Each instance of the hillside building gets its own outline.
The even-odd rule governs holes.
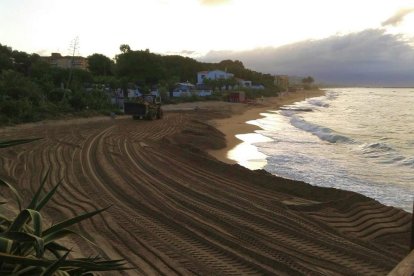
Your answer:
[[[288,91],[289,87],[289,77],[286,75],[276,75],[275,77],[274,84],[279,87],[282,91]]]
[[[87,70],[88,66],[87,58],[86,58],[79,56],[63,56],[59,53],[52,53],[51,56],[47,57],[41,57],[43,61],[44,61],[50,64],[51,66],[66,69],[70,69],[68,68]]]
[[[205,79],[215,80],[220,79],[229,79],[234,77],[234,74],[219,70],[215,70],[211,71],[202,71],[197,73],[197,84],[203,84]]]

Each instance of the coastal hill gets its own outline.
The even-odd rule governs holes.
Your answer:
[[[260,84],[265,88],[259,96],[276,95],[279,90],[274,83],[275,76],[254,71],[244,67],[243,63],[237,60],[223,60],[217,63],[200,62],[190,58],[176,55],[161,55],[152,53],[148,50],[131,50],[128,45],[121,45],[119,54],[112,59],[101,54],[96,53],[87,57],[71,56],[63,56],[57,53],[44,57],[34,54],[25,53],[0,44],[0,109],[0,124],[9,124],[36,121],[52,118],[61,117],[68,114],[85,115],[108,114],[112,112],[119,112],[119,108],[114,107],[109,100],[116,93],[126,97],[129,89],[139,88],[141,92],[147,92],[155,89],[162,94],[164,101],[168,100],[168,95],[178,83],[196,82],[198,72],[218,69],[231,73],[236,77],[247,80],[252,84]],[[226,84],[217,81],[214,87],[221,87]],[[223,97],[223,93],[217,91],[216,99]],[[259,95],[259,90],[249,94],[254,97]],[[236,78],[228,81],[236,81]]]

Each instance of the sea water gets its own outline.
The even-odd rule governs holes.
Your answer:
[[[340,89],[326,89],[326,96],[305,99],[292,105],[285,106],[278,110],[270,110],[263,114],[263,118],[248,122],[262,128],[253,134],[237,136],[245,142],[228,153],[229,157],[246,156],[246,151],[254,152],[238,162],[251,169],[262,168],[275,175],[291,179],[303,181],[313,185],[336,188],[358,192],[388,205],[412,212],[414,189],[414,88],[342,88]]]

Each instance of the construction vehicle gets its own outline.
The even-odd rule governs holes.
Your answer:
[[[124,113],[132,116],[133,119],[144,119],[148,120],[161,119],[163,116],[163,111],[161,107],[161,98],[158,96],[147,94],[148,95],[143,95],[135,98],[124,103]]]

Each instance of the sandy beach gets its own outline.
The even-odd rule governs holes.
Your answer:
[[[264,98],[263,101],[259,100],[253,105],[247,105],[244,109],[240,108],[237,112],[233,112],[233,116],[222,119],[216,119],[211,121],[211,124],[225,135],[226,143],[226,147],[218,150],[208,150],[209,154],[226,163],[235,164],[236,160],[229,159],[227,153],[241,142],[236,136],[238,134],[252,133],[259,128],[254,125],[248,124],[245,122],[260,118],[260,113],[270,110],[276,110],[282,106],[292,104],[295,102],[304,100],[307,98],[317,97],[325,94],[324,90],[314,90],[310,91],[304,90],[302,91],[288,93],[284,92],[281,96],[277,97]]]
[[[387,275],[409,252],[411,215],[399,209],[386,206],[361,194],[330,188],[320,188],[301,182],[276,177],[262,170],[252,171],[238,165],[225,163],[227,151],[239,142],[233,135],[254,131],[254,127],[244,123],[259,117],[261,112],[311,96],[311,94],[293,93],[284,97],[269,99],[250,105],[219,102],[192,103],[165,107],[165,116],[162,120],[148,121],[134,121],[128,115],[113,119],[105,117],[63,121],[43,122],[0,129],[2,139],[42,137],[39,141],[10,148],[0,149],[0,176],[17,186],[26,203],[30,200],[43,175],[50,169],[47,190],[63,178],[63,183],[57,195],[45,210],[44,217],[51,223],[76,214],[112,205],[106,212],[83,223],[76,229],[98,244],[100,249],[75,237],[65,241],[75,256],[90,256],[100,253],[103,257],[124,258],[135,270],[125,271],[125,275]]]

